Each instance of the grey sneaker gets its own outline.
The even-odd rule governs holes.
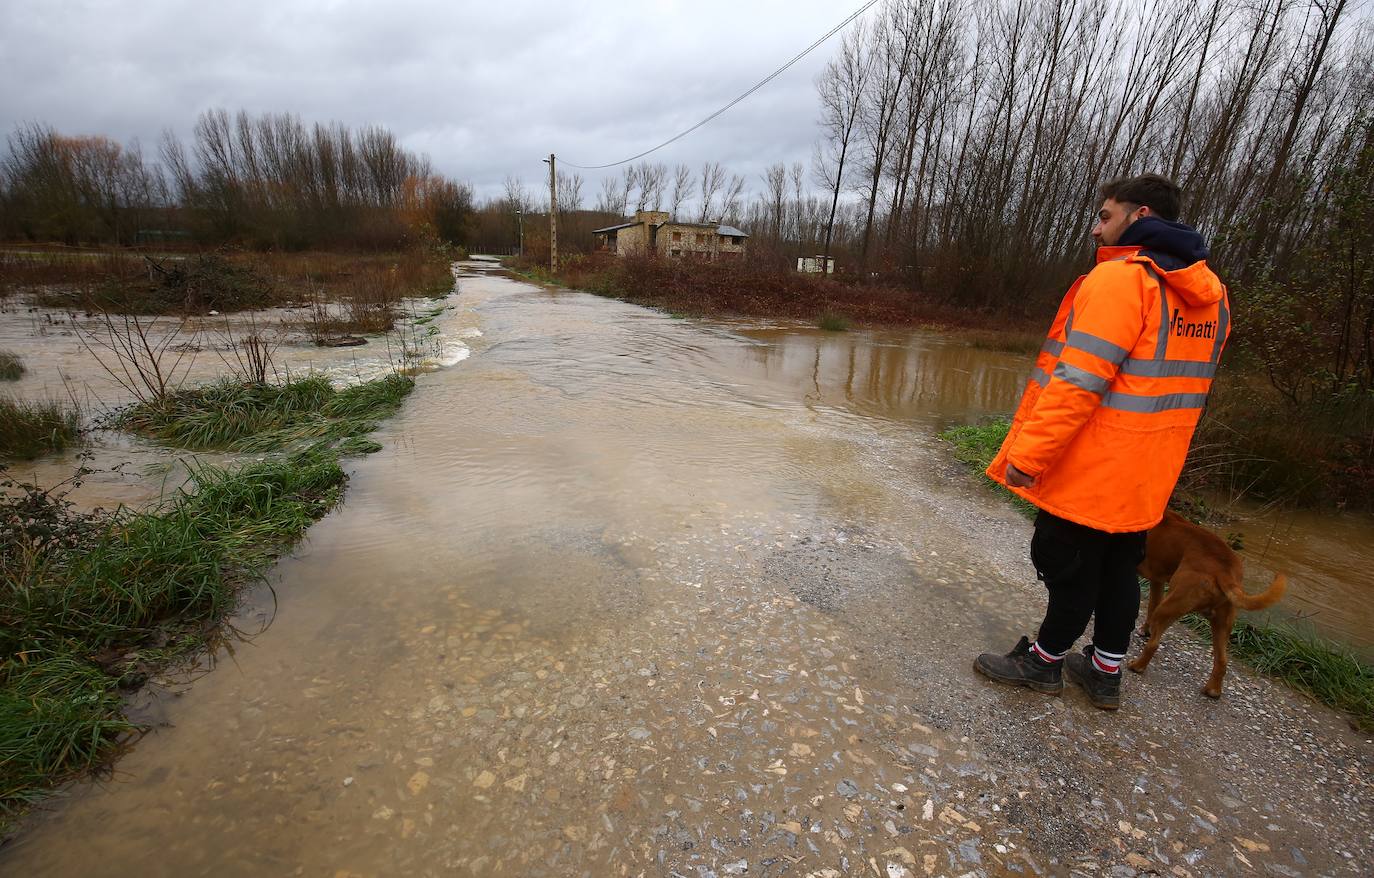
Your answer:
[[[1062,668],[1064,662],[1047,662],[1032,651],[1029,639],[1023,636],[1013,650],[1004,656],[990,653],[981,654],[974,660],[974,670],[993,680],[1008,685],[1023,686],[1042,693],[1057,695],[1063,691]]]
[[[1067,675],[1073,682],[1082,687],[1093,705],[1103,710],[1117,710],[1120,706],[1121,673],[1107,673],[1098,669],[1092,660],[1093,646],[1085,646],[1081,653],[1073,653],[1066,657],[1065,663]]]

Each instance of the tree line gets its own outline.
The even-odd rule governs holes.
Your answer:
[[[207,111],[196,120],[189,145],[168,132],[158,146],[158,160],[148,159],[137,142],[124,147],[104,137],[71,137],[43,124],[23,125],[9,136],[5,155],[0,159],[0,234],[12,239],[124,245],[188,237],[207,244],[232,241],[264,248],[348,247],[396,248],[427,237],[461,243],[470,226],[473,203],[472,188],[435,173],[427,159],[403,148],[389,130],[373,125],[354,130],[340,123],[307,125],[293,114]]]
[[[1147,0],[1129,5],[1100,0],[889,0],[874,19],[850,31],[818,81],[822,134],[814,165],[833,202],[851,196],[861,210],[835,237],[859,264],[931,280],[972,304],[992,304],[1058,286],[1085,254],[1100,181],[1153,170],[1176,178],[1187,192],[1186,219],[1210,233],[1222,269],[1247,276],[1284,263],[1321,223],[1324,196],[1357,154],[1374,106],[1370,25],[1344,0]]]

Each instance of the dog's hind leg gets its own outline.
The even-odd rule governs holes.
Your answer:
[[[1168,594],[1152,608],[1145,624],[1150,633],[1149,639],[1138,658],[1128,664],[1129,669],[1143,673],[1159,647],[1162,636],[1171,625],[1184,615],[1197,609],[1204,598],[1206,584],[1203,577],[1178,573],[1173,577]],[[1155,587],[1152,582],[1152,596]]]
[[[1209,679],[1201,691],[1205,695],[1213,699],[1221,697],[1222,683],[1228,664],[1229,637],[1233,627],[1237,610],[1232,606],[1217,609],[1210,619],[1212,638],[1213,666]]]
[[[1149,638],[1151,634],[1149,620],[1154,614],[1163,596],[1165,581],[1151,579],[1147,608],[1145,615],[1145,620],[1138,629],[1138,633],[1141,637]]]

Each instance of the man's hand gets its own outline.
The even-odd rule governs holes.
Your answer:
[[[1033,486],[1036,478],[1023,472],[1011,463],[1008,463],[1005,475],[1007,484],[1014,487],[1023,488],[1029,488]]]

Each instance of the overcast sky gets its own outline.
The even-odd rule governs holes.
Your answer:
[[[410,148],[428,154],[439,171],[472,183],[480,195],[496,194],[506,174],[517,175],[533,190],[546,172],[540,159],[552,151],[562,160],[589,165],[616,161],[654,145],[701,119],[784,62],[862,5],[858,0],[655,0],[561,3],[526,0],[392,0],[380,2],[281,0],[89,2],[0,0],[0,123],[7,135],[19,122],[47,122],[65,134],[104,134],[124,143],[137,137],[151,153],[164,127],[186,137],[198,113],[209,108],[294,112],[308,121],[384,124]],[[837,48],[839,34],[757,94],[701,130],[651,157],[667,163],[715,160],[748,177],[750,191],[758,191],[761,169],[776,161],[809,161],[817,131],[814,77]],[[601,172],[584,172],[586,201],[593,201]]]

